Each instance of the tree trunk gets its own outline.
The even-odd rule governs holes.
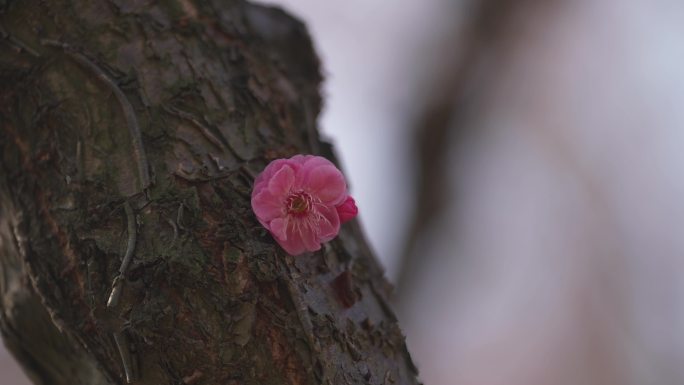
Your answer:
[[[394,315],[387,305],[387,283],[356,222],[344,225],[339,237],[318,252],[297,257],[288,256],[258,223],[249,206],[252,179],[271,159],[312,152],[333,159],[332,148],[317,137],[316,118],[321,106],[319,65],[303,24],[279,10],[238,1],[0,1],[0,327],[6,344],[36,384],[60,385],[97,384],[417,384],[416,374]]]

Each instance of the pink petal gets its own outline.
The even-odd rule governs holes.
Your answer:
[[[319,250],[321,247],[320,240],[316,232],[316,229],[309,227],[305,227],[299,234],[306,249],[306,250],[311,252]]]
[[[269,181],[277,171],[278,171],[285,165],[291,165],[288,159],[278,159],[273,161],[259,174],[255,180],[254,185],[253,192],[253,196],[260,192],[264,188],[267,186]]]
[[[308,155],[303,155],[299,154],[292,157],[287,160],[295,164],[300,165],[304,164],[307,160],[314,158],[316,158],[316,156]]]
[[[301,235],[293,230],[291,222],[286,229],[287,235],[287,239],[283,239],[283,240],[276,238],[281,247],[291,255],[295,256],[301,254],[306,251],[306,247],[303,242]]]
[[[320,242],[326,242],[334,238],[338,235],[340,228],[340,221],[337,212],[334,208],[327,206],[321,205],[317,206],[318,211],[321,215],[317,224],[318,226],[318,237]]]
[[[301,239],[289,239],[285,241],[278,240],[279,245],[289,254],[293,256],[299,255],[305,252],[306,248],[302,243]]]
[[[325,158],[319,156],[303,155],[299,155],[290,159],[295,163],[299,165],[299,166],[295,183],[295,188],[300,189],[305,189],[307,183],[308,177],[310,172],[319,167],[324,166],[329,166],[335,168],[334,164]]]
[[[295,256],[300,254],[307,250],[302,241],[300,234],[294,233],[292,223],[289,219],[277,218],[270,222],[269,226],[267,227],[278,243],[288,254]]]
[[[323,157],[319,156],[307,155],[309,156],[304,156],[304,161],[301,165],[306,168],[311,169],[321,166],[330,166],[335,167],[335,165],[329,160]]]
[[[287,241],[288,237],[287,236],[287,230],[286,232],[287,222],[282,218],[277,218],[272,220],[269,224],[268,229],[276,239],[279,242],[283,241]]]
[[[268,182],[268,190],[272,195],[275,198],[282,202],[290,191],[295,179],[295,173],[293,169],[288,165],[284,165],[281,169],[276,172]]]
[[[275,198],[268,190],[265,190],[255,196],[253,196],[251,202],[252,208],[260,222],[264,224],[275,218],[284,215],[282,201]]]
[[[316,167],[309,172],[305,181],[305,186],[306,190],[326,204],[336,205],[342,202],[346,196],[346,183],[343,176],[339,170],[333,166],[324,165]]]

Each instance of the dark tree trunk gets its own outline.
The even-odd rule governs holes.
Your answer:
[[[356,223],[345,224],[339,237],[319,252],[293,258],[278,247],[252,214],[249,197],[253,178],[271,159],[309,152],[333,158],[331,147],[318,139],[315,121],[321,105],[319,65],[303,24],[279,10],[237,1],[35,1],[0,1],[0,309],[0,326],[5,342],[36,384],[59,385],[140,383],[145,384],[416,384],[415,373],[394,315],[386,304],[387,284]]]

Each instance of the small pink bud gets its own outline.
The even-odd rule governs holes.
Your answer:
[[[358,210],[353,200],[347,193],[346,183],[342,174],[332,163],[323,157],[308,155],[297,155],[291,158],[273,160],[256,179],[251,198],[252,209],[260,223],[271,233],[276,241],[291,255],[297,255],[307,251],[318,251],[321,247],[321,243],[329,241],[336,237],[339,232],[341,222],[345,222],[356,216]]]
[[[345,223],[356,217],[358,213],[358,209],[353,198],[351,196],[347,196],[346,200],[341,204],[336,207],[337,212],[341,223]]]

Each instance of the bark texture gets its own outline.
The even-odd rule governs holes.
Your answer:
[[[251,213],[249,199],[253,178],[271,159],[312,152],[333,159],[332,148],[317,137],[316,118],[321,106],[319,64],[304,26],[280,10],[239,1],[36,1],[0,1],[0,328],[5,342],[36,384],[242,384],[417,384],[416,374],[394,315],[387,305],[388,286],[355,221],[343,227],[340,236],[319,252],[293,258],[280,249]]]

